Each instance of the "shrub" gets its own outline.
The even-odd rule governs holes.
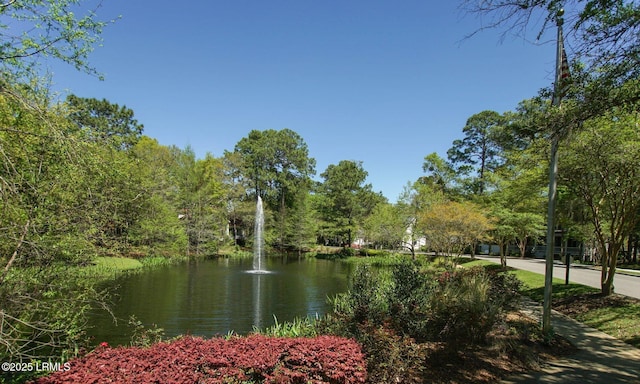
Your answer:
[[[429,326],[433,332],[432,337],[450,343],[452,347],[462,344],[484,342],[487,335],[495,323],[501,311],[501,301],[491,299],[492,285],[489,277],[483,268],[460,269],[453,272],[448,271],[439,276],[438,285],[430,297],[430,311]]]
[[[492,301],[504,309],[516,309],[520,304],[521,295],[520,295],[523,285],[522,281],[515,275],[510,273],[499,273],[494,270],[485,269],[486,272],[491,282],[490,299]]]
[[[135,315],[131,315],[129,319],[128,325],[133,328],[130,345],[140,347],[148,347],[156,343],[161,342],[164,336],[164,329],[159,327],[154,323],[151,328],[145,328],[142,322],[135,317]]]
[[[34,381],[40,384],[105,382],[176,383],[230,383],[253,382],[278,383],[365,383],[366,377],[364,357],[358,344],[352,340],[331,336],[322,336],[310,339],[304,338],[269,338],[258,334],[244,338],[239,337],[204,339],[196,337],[184,337],[171,342],[161,342],[148,348],[130,347],[107,348],[102,347],[82,358],[70,361],[70,370],[57,372]]]
[[[106,293],[98,289],[95,281],[74,276],[75,270],[69,267],[53,265],[48,267],[12,268],[7,275],[0,288],[0,361],[19,362],[41,359],[46,359],[50,356],[60,356],[64,358],[75,356],[86,346],[86,336],[84,332],[88,315],[94,305],[105,305]]]
[[[347,257],[356,256],[357,252],[357,250],[353,248],[349,247],[344,247],[340,250],[339,254],[340,256]]]
[[[372,269],[365,265],[358,265],[352,277],[351,289],[333,300],[334,312],[317,322],[318,332],[354,338],[361,344],[366,355],[370,382],[411,382],[420,377],[430,346],[447,351],[473,343],[482,343],[501,317],[504,309],[517,304],[518,281],[509,277],[487,272],[482,268],[460,269],[445,272],[421,269],[417,263],[406,261],[396,265],[391,269]]]
[[[427,357],[419,345],[410,337],[396,334],[391,328],[383,326],[373,326],[369,324],[359,325],[358,339],[367,355],[367,363],[368,379],[370,383],[405,383],[420,382],[421,372]]]
[[[352,278],[350,290],[344,294],[340,294],[333,299],[333,305],[335,314],[343,319],[346,325],[353,327],[357,324],[369,322],[380,325],[387,315],[387,304],[386,295],[387,284],[383,280],[379,272],[366,265],[360,265],[355,270]]]
[[[420,271],[415,263],[405,262],[394,266],[392,276],[392,287],[387,298],[388,302],[390,321],[394,329],[398,332],[420,340],[426,339],[428,333],[427,324],[429,307],[428,303],[431,287],[427,279],[425,274]]]

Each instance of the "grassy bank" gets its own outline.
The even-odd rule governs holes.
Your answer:
[[[117,257],[102,256],[94,258],[90,265],[73,267],[71,272],[82,278],[89,278],[100,282],[112,280],[122,275],[132,273],[137,273],[145,270],[149,268],[180,263],[186,261],[187,257],[173,257],[169,258],[158,256],[148,257],[137,259],[122,257]]]

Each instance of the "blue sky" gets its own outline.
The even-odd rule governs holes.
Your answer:
[[[150,1],[106,0],[97,13],[103,19],[122,17],[104,30],[102,45],[90,55],[90,63],[106,76],[104,82],[63,65],[51,64],[55,91],[102,99],[132,108],[145,133],[165,145],[191,146],[200,158],[208,152],[220,157],[224,150],[232,151],[236,143],[252,130],[291,128],[303,137],[317,163],[317,175],[341,160],[361,160],[375,191],[380,191],[394,203],[406,183],[421,177],[424,156],[435,151],[444,157],[453,140],[460,138],[467,118],[484,110],[507,111],[552,83],[556,49],[552,41],[537,45],[515,36],[500,40],[503,30],[489,30],[464,39],[483,24],[481,19],[460,12],[457,1],[301,0]]]

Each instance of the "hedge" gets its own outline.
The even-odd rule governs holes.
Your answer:
[[[147,348],[135,347],[124,347],[110,348],[103,343],[101,347],[81,358],[70,361],[70,369],[53,373],[36,380],[37,384],[88,383],[212,383],[333,383],[364,383],[366,379],[366,362],[359,344],[351,339],[332,336],[320,336],[313,338],[275,338],[258,335],[252,335],[247,337],[218,338],[206,339],[188,336],[169,342],[160,342]]]

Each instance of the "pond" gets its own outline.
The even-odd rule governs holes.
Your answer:
[[[266,259],[268,273],[262,274],[247,273],[252,269],[252,259],[221,259],[192,261],[184,264],[157,268],[118,279],[112,289],[116,296],[112,305],[113,313],[118,320],[116,325],[108,313],[102,311],[92,315],[89,335],[95,344],[105,341],[112,345],[128,345],[132,329],[127,323],[132,314],[148,328],[154,324],[164,329],[166,338],[186,334],[208,337],[226,334],[231,331],[241,334],[251,332],[254,326],[264,328],[274,324],[274,315],[278,322],[290,321],[298,317],[322,315],[330,310],[327,298],[346,291],[350,266],[343,263],[309,258],[293,258],[279,257]]]

